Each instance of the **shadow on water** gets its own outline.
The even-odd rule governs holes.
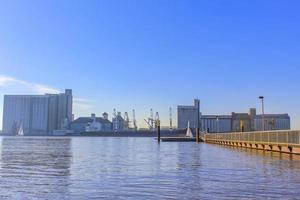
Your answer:
[[[19,137],[5,137],[0,139],[1,143],[0,177],[0,185],[1,191],[0,198],[7,198],[28,199],[35,198],[54,199],[50,196],[60,199],[68,198],[68,191],[71,161],[72,161],[71,142],[71,138],[59,138]]]
[[[300,162],[300,155],[284,153],[277,152],[264,150],[247,148],[243,148],[239,147],[222,145],[217,145],[218,146],[222,148],[230,149],[239,152],[247,154],[245,155],[257,156],[261,156],[267,158],[277,159],[284,160],[299,160]],[[208,144],[211,145],[215,145],[217,144]]]
[[[284,170],[286,169],[289,170],[293,169],[299,171],[300,171],[300,155],[284,153],[270,151],[255,149],[247,148],[243,148],[239,147],[222,145],[210,144],[205,144],[211,146],[225,150],[225,149],[233,155],[230,156],[235,156],[251,160],[256,160],[256,162],[262,162],[266,164],[270,164],[275,165],[280,168]]]

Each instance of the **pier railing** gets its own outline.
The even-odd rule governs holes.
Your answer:
[[[300,131],[288,130],[284,131],[274,131],[252,132],[233,133],[207,134],[204,136],[204,140],[208,142],[243,142],[259,144],[281,145],[284,146],[300,146]]]

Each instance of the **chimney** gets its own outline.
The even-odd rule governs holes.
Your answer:
[[[106,120],[108,120],[108,115],[105,111],[103,114],[103,118]]]

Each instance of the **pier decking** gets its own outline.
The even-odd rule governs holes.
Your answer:
[[[253,132],[233,133],[211,134],[206,134],[204,137],[204,141],[208,143],[213,143],[225,145],[241,147],[246,148],[250,148],[263,150],[281,152],[283,153],[300,154],[300,131],[294,131],[289,130],[285,131],[273,131]]]

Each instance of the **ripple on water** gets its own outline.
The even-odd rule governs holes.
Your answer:
[[[75,138],[17,137],[1,137],[0,142],[0,199],[138,199],[292,199],[300,196],[300,157],[275,153],[205,144],[187,143],[162,143],[158,145],[153,138]]]

